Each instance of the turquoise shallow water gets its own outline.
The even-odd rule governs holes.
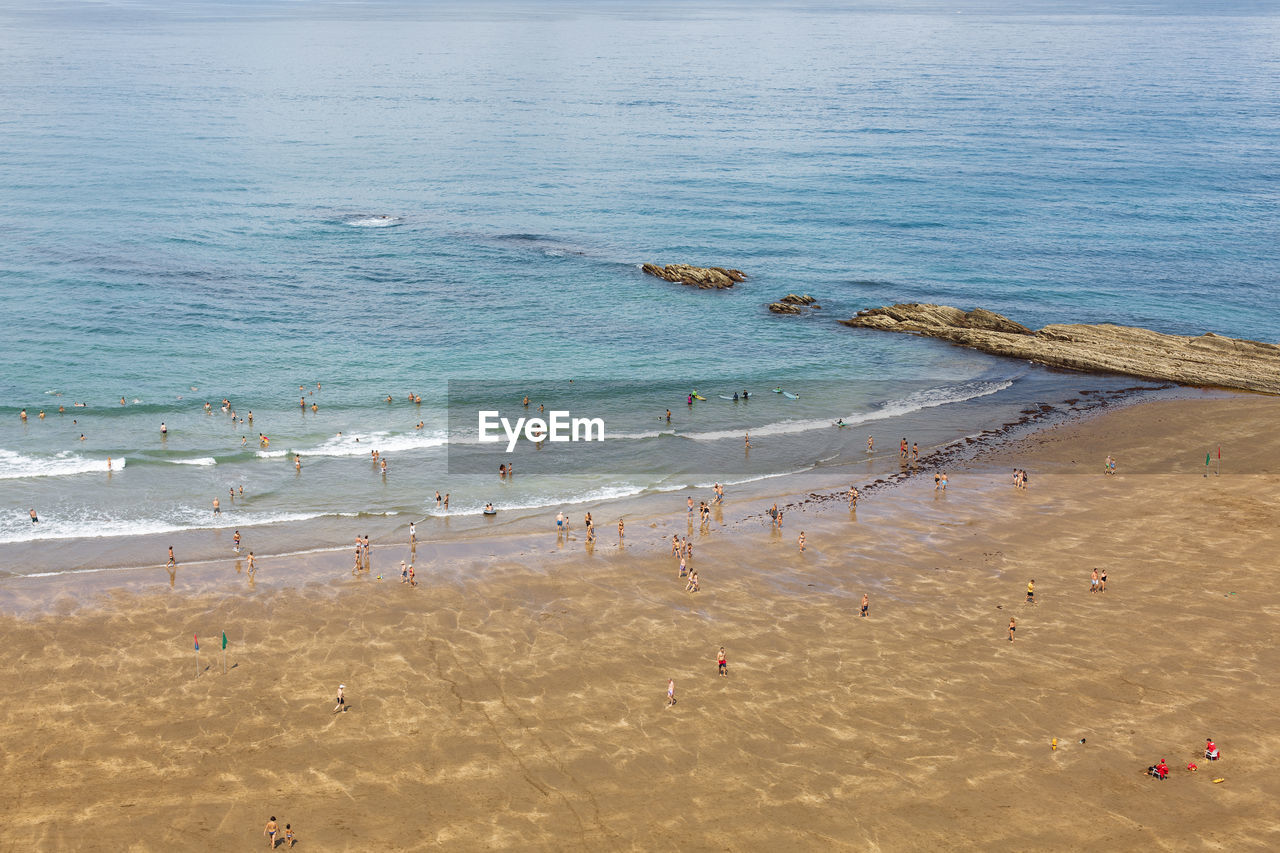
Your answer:
[[[0,385],[0,544],[207,527],[211,497],[243,483],[249,496],[224,523],[257,524],[362,513],[400,519],[434,510],[433,490],[451,490],[468,512],[490,497],[468,473],[447,471],[447,385],[504,379],[512,388],[558,388],[623,434],[582,469],[522,478],[501,494],[505,505],[533,507],[793,471],[860,452],[864,434],[832,439],[825,423],[898,413],[939,441],[971,424],[936,401],[980,400],[1000,412],[1058,392],[1042,373],[926,342],[853,332],[833,321],[866,306],[913,300],[987,306],[1027,323],[1112,321],[1172,331],[1279,339],[1280,224],[1280,18],[1257,4],[1118,9],[1090,4],[920,6],[600,3],[427,5],[241,2],[221,4],[8,4],[0,17],[0,288],[7,314]],[[728,293],[695,292],[640,275],[640,261],[722,264],[747,270],[751,280]],[[772,317],[763,306],[789,290],[817,295],[824,310],[802,318]],[[305,457],[301,480],[283,455],[258,455],[257,432]],[[394,468],[385,483],[362,458],[370,444],[384,449]],[[569,395],[568,378],[579,390],[633,384],[638,396]],[[758,393],[750,411],[717,398],[740,384]],[[224,396],[256,423],[233,426],[217,406]],[[738,452],[746,429],[765,441],[748,463]],[[676,416],[668,435],[656,417],[668,393]],[[679,403],[692,386],[711,398],[691,411]],[[762,392],[796,389],[794,406]],[[298,385],[319,411],[298,412]],[[25,515],[34,504],[45,518],[36,529]]]

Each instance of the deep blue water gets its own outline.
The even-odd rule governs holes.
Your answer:
[[[592,399],[593,411],[619,423],[609,464],[508,488],[508,505],[531,506],[776,473],[861,450],[865,429],[838,442],[821,425],[909,404],[913,393],[958,400],[994,388],[1009,407],[1032,395],[1024,367],[918,340],[851,331],[834,322],[861,308],[907,300],[990,307],[1024,323],[1112,321],[1168,331],[1279,339],[1280,21],[1270,3],[1180,4],[1162,10],[1089,3],[980,4],[558,3],[240,3],[10,3],[0,10],[0,284],[8,320],[1,338],[0,543],[205,526],[210,498],[244,482],[253,496],[227,524],[340,513],[422,514],[434,489],[453,489],[469,512],[488,496],[444,470],[445,384],[498,379],[524,385],[635,383],[644,401]],[[699,292],[642,276],[642,261],[731,265],[751,276],[732,292]],[[825,307],[806,318],[772,317],[763,306],[789,291],[813,293]],[[714,403],[736,385],[797,390],[795,406],[761,393],[753,410]],[[386,448],[399,475],[384,484],[358,456],[370,445]],[[256,455],[257,432],[308,461],[301,481],[283,456]],[[648,406],[670,390],[676,417],[669,436]],[[775,436],[746,463],[738,452],[745,429]],[[217,402],[256,413],[255,427],[228,424]],[[946,438],[948,408],[933,406],[933,436]],[[678,404],[691,386],[711,397],[692,411]],[[299,384],[320,407],[299,415]],[[37,534],[25,513],[35,503],[46,517]]]

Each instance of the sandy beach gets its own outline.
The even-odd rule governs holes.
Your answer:
[[[342,560],[308,556],[263,565],[256,588],[226,568],[209,568],[195,591],[167,579],[91,597],[49,583],[49,606],[1,617],[2,850],[244,850],[267,846],[262,827],[270,816],[293,826],[301,850],[978,850],[1272,849],[1280,843],[1280,780],[1269,769],[1279,758],[1275,637],[1280,598],[1268,577],[1280,552],[1280,402],[1269,397],[1209,395],[1141,404],[1044,430],[950,470],[948,491],[936,492],[930,469],[862,500],[853,514],[837,499],[790,511],[779,533],[757,519],[767,504],[727,502],[723,522],[693,536],[702,592],[687,593],[661,537],[686,531],[683,495],[672,498],[670,518],[628,522],[628,548],[618,549],[614,519],[599,518],[600,544],[509,548],[475,549],[470,560],[419,561],[416,589],[398,582],[408,545],[378,547],[376,571],[352,578]],[[1163,757],[1174,771],[1162,784],[1143,772]],[[1107,591],[1090,593],[1090,570],[1107,570]],[[1030,472],[1025,492],[1008,484],[1014,466]],[[1202,760],[1206,736],[1221,746],[1221,762]],[[337,684],[346,684],[347,712],[333,713]],[[727,648],[728,678],[716,676],[718,648]],[[667,679],[675,679],[677,705],[666,708]],[[1108,453],[1118,458],[1115,477],[1101,474]],[[1025,604],[1026,583],[1035,578],[1036,604]],[[858,616],[862,593],[870,594],[870,617]]]

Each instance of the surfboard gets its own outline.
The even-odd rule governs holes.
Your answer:
[[[694,394],[692,395],[695,400],[705,401],[707,399],[706,398],[698,394]]]
[[[720,399],[729,401],[733,401],[736,399],[732,397],[725,395],[718,395]]]
[[[798,395],[794,394],[790,392],[783,391],[782,393],[784,397],[794,400],[798,399]]]

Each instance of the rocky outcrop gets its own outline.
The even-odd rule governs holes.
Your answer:
[[[664,267],[649,263],[644,263],[641,268],[644,273],[672,282],[685,284],[703,289],[720,289],[731,288],[735,284],[746,280],[746,275],[739,270],[720,267],[701,268],[683,264],[669,264]]]
[[[981,309],[965,312],[954,307],[925,304],[900,304],[861,311],[851,319],[839,321],[848,326],[914,334],[941,339],[993,354],[1028,360],[1054,367],[1087,371],[1115,373],[1194,386],[1211,386],[1280,394],[1280,349],[1278,345],[1219,336],[1212,333],[1194,337],[1165,334],[1139,328],[1114,325],[1051,324],[1035,332],[994,312]]]
[[[821,309],[815,298],[809,295],[799,295],[791,293],[768,305],[768,310],[774,313],[785,314],[802,314],[804,308]]]

